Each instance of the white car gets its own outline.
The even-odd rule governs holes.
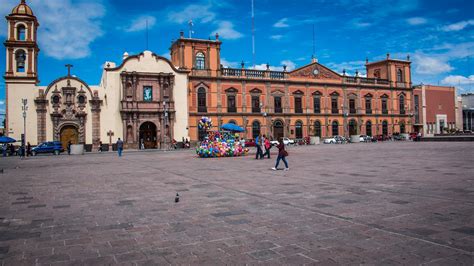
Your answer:
[[[337,141],[335,136],[331,137],[324,139],[323,143],[326,144],[335,144]]]
[[[286,145],[294,145],[295,143],[295,141],[286,137],[283,138],[283,143]]]
[[[283,137],[283,143],[286,145],[294,145],[295,143],[295,141],[286,137]],[[277,140],[273,140],[272,139],[271,143],[274,147],[275,146],[279,144],[279,141]]]

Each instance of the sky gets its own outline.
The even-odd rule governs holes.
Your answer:
[[[320,63],[340,73],[344,69],[350,74],[365,73],[365,58],[374,61],[385,58],[387,53],[391,53],[391,58],[406,59],[409,54],[412,61],[412,84],[427,84],[457,86],[459,93],[474,92],[474,1],[458,0],[445,1],[433,0],[359,0],[355,1],[345,0],[254,0],[255,28],[255,63],[252,54],[252,23],[251,0],[154,0],[26,0],[41,24],[38,30],[40,52],[39,61],[39,71],[40,85],[47,85],[57,78],[68,74],[64,64],[73,64],[72,73],[91,85],[99,84],[104,62],[109,60],[120,64],[123,53],[136,54],[148,49],[157,54],[169,57],[169,48],[172,41],[178,37],[181,29],[189,36],[189,20],[193,21],[193,37],[206,39],[218,32],[222,41],[221,56],[223,64],[228,67],[240,67],[240,62],[245,62],[246,67],[264,68],[267,63],[275,70],[280,70],[284,64],[290,70],[310,63],[314,47],[315,55]],[[20,0],[0,0],[0,14],[7,15]],[[0,84],[0,113],[4,113],[5,86],[3,80]],[[6,19],[0,23],[0,39],[6,39]],[[0,72],[5,73],[5,52],[0,52]],[[147,23],[148,27],[148,46],[146,41]]]

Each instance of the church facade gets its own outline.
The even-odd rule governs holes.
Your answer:
[[[6,87],[6,128],[9,136],[20,140],[24,130],[22,99],[26,99],[28,104],[26,112],[26,140],[33,145],[46,141],[55,141],[91,144],[96,149],[100,142],[104,144],[114,142],[119,138],[123,139],[126,148],[137,148],[142,144],[147,148],[164,148],[174,139],[179,141],[185,138],[195,141],[202,139],[205,133],[197,129],[198,121],[203,116],[209,116],[217,127],[225,123],[234,123],[245,128],[244,138],[251,139],[260,133],[277,138],[282,136],[299,139],[309,136],[358,135],[388,135],[412,131],[412,91],[410,60],[391,59],[388,54],[386,59],[378,62],[366,62],[367,77],[353,76],[337,73],[314,60],[309,64],[292,71],[277,71],[248,69],[242,64],[240,68],[224,68],[220,61],[221,42],[217,34],[215,40],[208,40],[185,38],[183,34],[170,46],[170,60],[147,51],[137,55],[124,54],[122,63],[105,62],[100,85],[90,85],[69,73],[51,82],[46,86],[39,86],[37,63],[39,50],[37,43],[37,30],[39,23],[28,5],[22,0],[7,17],[8,36],[5,42],[7,56],[5,77]]]

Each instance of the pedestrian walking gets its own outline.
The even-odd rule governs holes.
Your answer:
[[[261,159],[263,158],[262,143],[262,136],[263,135],[259,134],[256,139],[255,141],[256,149],[257,147],[256,158],[254,159]]]
[[[119,137],[116,143],[118,154],[119,158],[120,157],[122,156],[123,146],[123,142]]]
[[[266,154],[267,156],[267,158],[270,159],[270,155],[271,143],[269,139],[267,138],[265,138],[264,142],[265,154],[263,156],[264,158]]]
[[[102,152],[102,141],[99,141],[99,143],[98,152]]]
[[[7,155],[7,144],[3,144],[2,147],[2,153],[3,157],[6,157]]]
[[[10,152],[9,156],[14,156],[15,152],[15,146],[12,144],[10,144],[10,149],[9,154]]]
[[[417,142],[421,141],[421,137],[422,135],[420,130],[417,134],[416,140]]]
[[[27,150],[26,154],[27,156],[31,156],[32,155],[31,152],[31,145],[28,141],[27,146]]]
[[[279,149],[278,156],[276,162],[275,167],[272,168],[272,170],[278,170],[278,166],[281,159],[283,161],[285,165],[285,169],[283,170],[287,171],[289,170],[288,161],[287,163],[286,157],[288,156],[288,152],[285,150],[285,146],[281,137],[279,140],[279,144],[277,145],[278,151]]]
[[[70,141],[68,141],[67,146],[67,152],[69,156],[71,153],[71,148],[72,142]]]

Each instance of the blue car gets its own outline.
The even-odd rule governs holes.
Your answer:
[[[56,155],[60,155],[59,154],[64,151],[61,142],[57,141],[51,141],[49,142],[45,142],[33,148],[32,149],[31,151],[33,156],[35,156],[40,153],[52,153]]]

